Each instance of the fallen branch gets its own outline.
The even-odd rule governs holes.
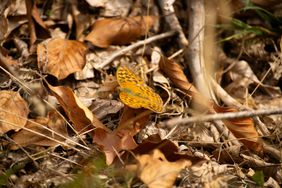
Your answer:
[[[101,69],[108,65],[109,64],[115,59],[120,56],[121,56],[134,49],[144,45],[148,44],[157,40],[158,40],[172,36],[177,33],[175,32],[177,31],[171,31],[167,32],[157,35],[154,36],[141,41],[139,41],[131,45],[121,49],[115,52],[110,56],[106,58],[105,59],[101,64],[95,65],[95,69]]]
[[[263,115],[275,115],[282,114],[282,108],[278,108],[274,109],[266,109],[247,111],[235,112],[221,113],[205,115],[197,116],[193,117],[181,118],[174,118],[169,120],[163,123],[167,126],[170,127],[180,124],[183,124],[199,122],[212,121],[217,120],[234,119],[251,117]]]

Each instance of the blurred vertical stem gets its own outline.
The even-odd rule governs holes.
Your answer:
[[[185,54],[187,60],[189,60],[189,66],[192,76],[194,84],[200,92],[202,94],[206,97],[210,98],[210,94],[207,83],[205,77],[205,66],[203,50],[204,37],[205,25],[205,5],[204,0],[187,0],[189,16],[189,42],[190,42],[188,50]]]

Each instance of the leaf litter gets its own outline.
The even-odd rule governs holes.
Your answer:
[[[0,91],[0,121],[1,140],[0,185],[7,187],[122,187],[140,187],[145,185],[150,188],[165,187],[191,187],[270,186],[274,187],[282,183],[281,168],[281,117],[277,116],[236,118],[177,124],[171,123],[193,117],[203,117],[208,114],[218,114],[248,110],[279,108],[281,101],[281,76],[279,72],[281,53],[281,21],[277,13],[281,9],[274,0],[271,10],[268,4],[255,1],[245,3],[223,5],[218,2],[212,5],[219,9],[226,8],[222,13],[217,12],[218,35],[214,37],[216,41],[221,41],[216,56],[218,62],[213,68],[212,74],[207,77],[213,80],[221,90],[210,97],[196,88],[191,72],[193,59],[188,59],[189,51],[186,38],[191,32],[188,26],[188,7],[185,2],[129,1],[48,1],[16,0],[1,2],[0,19],[0,64],[1,68]],[[133,71],[124,71],[121,78],[116,75],[120,67]],[[212,62],[210,54],[203,59],[206,63]],[[228,103],[221,97],[225,95],[230,99]],[[178,34],[172,32],[168,29],[177,30]],[[210,68],[204,63],[201,68]],[[229,23],[229,27],[224,27],[224,23]],[[225,11],[234,11],[234,15]]]

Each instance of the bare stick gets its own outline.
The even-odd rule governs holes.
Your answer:
[[[173,3],[172,1],[164,0],[158,0],[158,2],[162,10],[163,14],[164,16],[165,14],[165,19],[167,23],[170,27],[170,29],[175,30],[177,31],[179,35],[178,40],[179,45],[181,48],[185,48],[188,47],[188,42],[187,38],[186,38],[182,28],[175,14],[174,7],[173,8]]]
[[[207,115],[199,116],[184,118],[178,119],[180,118],[175,118],[171,119],[166,122],[165,121],[165,125],[170,127],[173,126],[180,124],[184,124],[191,123],[209,121],[219,120],[230,119],[234,119],[251,117],[263,115],[275,115],[282,114],[282,108],[278,108],[274,109],[265,109],[249,111],[233,112],[224,113],[212,114]]]
[[[101,64],[95,65],[96,70],[97,69],[101,69],[108,65],[109,64],[115,59],[118,57],[123,55],[130,51],[143,45],[148,44],[157,40],[158,40],[172,36],[177,33],[175,32],[177,31],[169,31],[149,38],[142,41],[139,41],[131,45],[121,49],[117,51],[110,56],[105,58],[105,59]]]
[[[205,77],[206,70],[205,66],[203,50],[204,44],[204,33],[205,19],[205,15],[204,0],[189,0],[189,2],[187,2],[189,6],[189,39],[190,43],[189,46],[188,51],[185,52],[185,57],[186,61],[189,61],[189,67],[196,87],[200,92],[200,93],[204,95],[208,98],[210,98],[210,94],[207,83]]]

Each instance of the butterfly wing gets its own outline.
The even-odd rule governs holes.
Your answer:
[[[131,70],[126,67],[120,67],[118,68],[116,76],[117,76],[117,80],[121,88],[121,92],[120,92],[119,96],[122,102],[132,108],[141,108],[141,107],[152,110],[153,111],[159,113],[163,111],[163,102],[160,96],[153,91],[150,87],[146,85],[144,81],[136,75]]]
[[[146,98],[147,99],[143,101],[142,106],[143,107],[151,110],[155,112],[159,113],[163,112],[163,102],[160,96],[156,93],[149,87],[147,86],[143,86],[145,87],[140,87],[142,97],[143,95],[145,99]]]
[[[117,71],[116,76],[117,76],[117,80],[120,86],[122,87],[126,87],[127,84],[142,85],[144,84],[144,81],[140,78],[132,71],[128,68],[123,66],[120,66]]]
[[[141,108],[141,107],[152,110],[153,111],[159,113],[163,111],[163,102],[159,95],[155,93],[154,92],[150,87],[146,86],[137,87],[136,85],[127,84],[125,88],[121,88],[121,91],[119,96],[123,103],[133,108]]]
[[[120,92],[119,96],[121,101],[126,105],[132,108],[138,109],[136,108],[141,108],[142,106],[139,99],[129,93],[125,92]]]

